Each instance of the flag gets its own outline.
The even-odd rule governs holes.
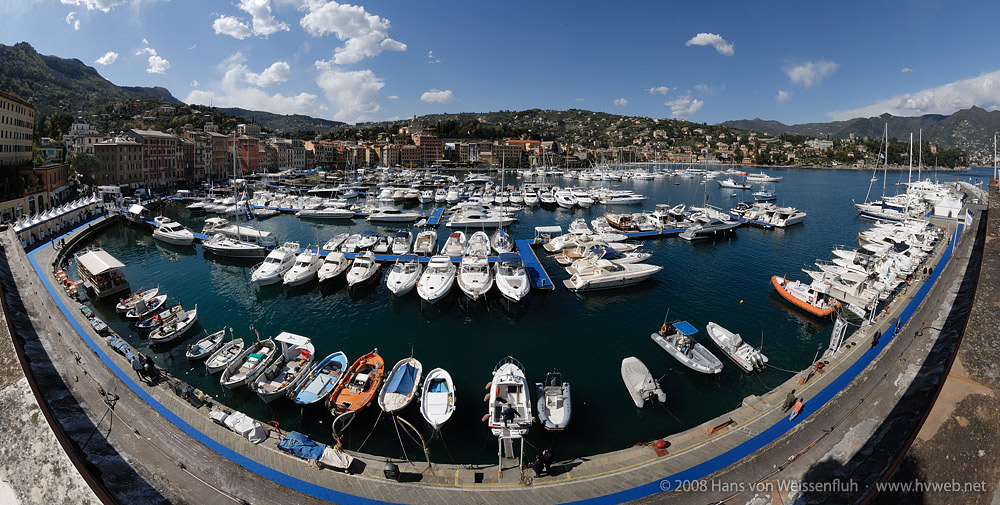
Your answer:
[[[965,220],[965,225],[970,227],[973,221],[973,216],[971,212],[967,210]]]
[[[254,216],[253,208],[249,201],[244,200],[244,214],[247,221],[255,220],[255,214]]]

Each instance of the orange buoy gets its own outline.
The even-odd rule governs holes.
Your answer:
[[[489,393],[487,393],[484,397],[483,401],[485,402],[489,402]]]
[[[486,413],[482,418],[482,422],[486,422],[488,420],[489,416],[488,412],[487,415]]]
[[[489,381],[485,387],[486,390],[490,390],[492,386],[492,381]]]

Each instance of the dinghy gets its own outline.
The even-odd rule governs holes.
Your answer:
[[[255,343],[242,353],[226,367],[220,379],[221,385],[229,389],[234,389],[244,385],[253,380],[277,357],[276,346],[273,340],[269,338]]]
[[[666,323],[661,327],[659,332],[651,334],[651,339],[659,345],[682,364],[693,370],[703,373],[712,374],[721,372],[723,365],[721,361],[706,348],[694,340],[691,336],[697,333],[697,329],[685,321],[677,321],[670,323]]]
[[[455,409],[455,388],[450,374],[442,368],[436,368],[428,373],[425,379],[420,400],[420,409],[424,418],[434,430],[438,430],[451,416]]]
[[[328,396],[341,379],[348,365],[346,356],[343,352],[339,351],[326,357],[307,373],[305,377],[298,386],[289,392],[289,396],[296,404],[307,405],[313,404]]]
[[[654,398],[661,403],[666,402],[666,397],[665,393],[661,388],[657,380],[653,378],[648,369],[637,357],[628,357],[622,360],[621,369],[621,375],[631,397],[637,407],[642,408],[647,401],[651,401]]]
[[[376,349],[371,352],[360,357],[353,363],[327,399],[326,406],[335,417],[345,413],[359,411],[368,405],[378,392],[384,373],[384,361]]]
[[[187,359],[192,361],[204,359],[211,355],[222,346],[224,341],[226,328],[208,335],[187,348],[185,355]]]
[[[713,322],[709,322],[706,329],[709,335],[716,344],[737,364],[748,373],[758,370],[762,370],[764,366],[768,361],[767,357],[762,354],[760,350],[753,347],[742,339],[738,333],[734,333]]]
[[[562,381],[561,373],[554,371],[546,373],[545,383],[536,383],[538,418],[547,431],[564,431],[570,420],[571,414],[570,383]]]
[[[206,367],[209,373],[216,373],[226,368],[231,363],[240,356],[244,349],[245,344],[242,339],[233,339],[223,345],[206,360]]]
[[[404,408],[412,402],[420,382],[422,371],[422,364],[412,356],[401,360],[395,364],[386,379],[378,398],[378,403],[384,412],[394,413]]]

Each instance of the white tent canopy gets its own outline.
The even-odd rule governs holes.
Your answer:
[[[103,250],[90,250],[77,257],[77,262],[93,275],[98,275],[113,269],[120,269],[126,266]]]

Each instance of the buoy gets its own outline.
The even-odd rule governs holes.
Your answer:
[[[663,439],[659,439],[653,442],[653,446],[656,448],[661,449],[665,448],[667,446],[667,442]]]
[[[741,301],[738,303],[742,304],[743,302],[743,300],[739,300]]]
[[[490,401],[489,400],[489,393],[487,393],[484,397],[483,401],[486,402]]]
[[[489,416],[488,412],[487,415],[486,413],[482,418],[482,422],[486,422],[488,420]]]
[[[486,390],[490,390],[492,386],[492,381],[491,381],[489,382],[488,382],[485,388]]]

